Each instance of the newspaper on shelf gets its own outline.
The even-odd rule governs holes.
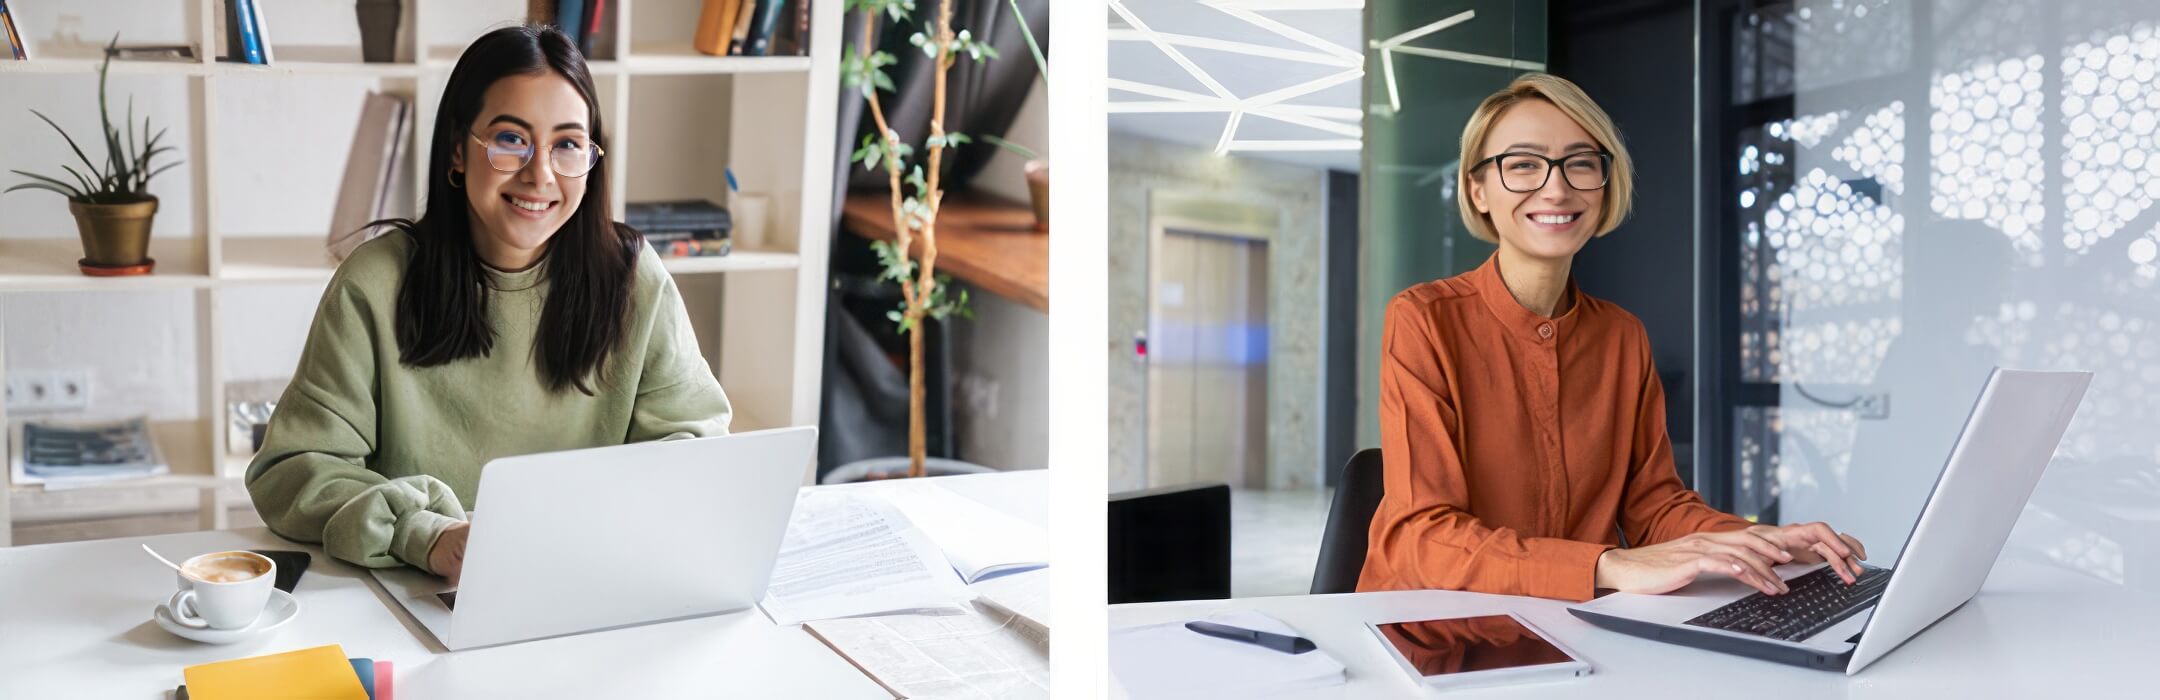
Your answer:
[[[14,484],[41,484],[49,490],[167,474],[169,470],[152,435],[146,415],[114,420],[74,420],[44,419],[26,420],[13,427],[11,441],[16,447],[10,467]]]

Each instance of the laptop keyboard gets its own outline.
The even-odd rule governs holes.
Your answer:
[[[1864,568],[1854,584],[1847,585],[1827,566],[1786,581],[1791,591],[1779,596],[1769,596],[1759,592],[1691,619],[1686,624],[1797,642],[1805,639],[1851,616],[1879,599],[1890,578],[1891,569]]]

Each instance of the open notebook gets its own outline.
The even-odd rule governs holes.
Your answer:
[[[1002,512],[936,484],[919,482],[891,484],[880,494],[937,545],[953,568],[965,582],[972,584],[994,576],[1046,567],[1049,560],[1049,545],[1046,531],[1038,525]]]

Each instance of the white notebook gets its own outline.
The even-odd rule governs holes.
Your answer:
[[[1345,667],[1323,648],[1295,655],[1245,643],[1206,636],[1186,629],[1183,620],[1111,631],[1109,664],[1114,678],[1131,698],[1251,697],[1337,686],[1345,681]],[[1258,612],[1236,611],[1209,617],[1205,621],[1282,634],[1299,635],[1297,631],[1279,620]]]
[[[1046,531],[1035,524],[1002,512],[936,484],[918,481],[891,485],[881,495],[937,545],[963,580],[972,584],[997,575],[1047,567],[1049,560],[1049,545]]]

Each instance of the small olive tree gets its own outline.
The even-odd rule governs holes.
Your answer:
[[[896,241],[872,243],[883,269],[880,278],[898,282],[903,296],[901,307],[886,314],[909,339],[909,477],[923,476],[926,455],[922,326],[925,319],[940,320],[956,314],[969,316],[966,290],[948,294],[948,277],[936,274],[936,221],[944,193],[941,184],[945,150],[971,141],[970,136],[944,129],[948,71],[963,55],[972,60],[996,59],[997,52],[964,29],[956,33],[951,29],[952,0],[941,1],[933,22],[910,35],[910,42],[935,62],[934,90],[925,163],[914,163],[915,151],[888,122],[878,93],[895,91],[894,83],[884,70],[899,59],[873,47],[880,13],[899,25],[911,21],[915,0],[848,0],[847,9],[866,13],[858,45],[847,45],[840,68],[845,85],[857,89],[867,102],[877,133],[865,135],[850,159],[873,171],[883,168],[888,180]],[[919,262],[908,255],[919,241]]]

